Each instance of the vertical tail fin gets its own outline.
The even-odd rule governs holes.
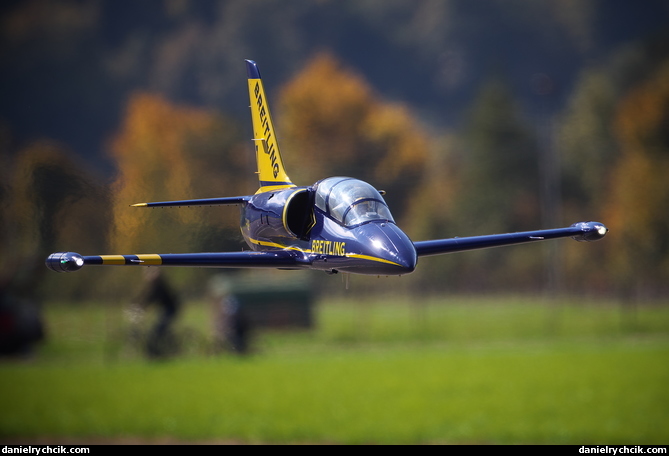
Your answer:
[[[257,64],[251,60],[246,60],[249,90],[256,156],[260,185],[259,192],[294,186],[287,174],[284,167],[275,133],[274,127]]]

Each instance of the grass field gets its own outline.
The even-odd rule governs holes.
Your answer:
[[[669,305],[626,308],[616,303],[602,302],[535,301],[529,298],[451,298],[411,301],[393,298],[362,302],[326,299],[317,308],[317,327],[312,331],[256,333],[253,356],[243,357],[208,352],[205,335],[193,339],[183,354],[168,361],[148,362],[122,342],[120,335],[127,324],[122,309],[90,303],[78,308],[54,305],[45,309],[50,338],[32,360],[4,362],[0,367],[0,440],[5,443],[38,441],[113,442],[352,443],[560,443],[583,444],[668,444],[669,436]],[[211,326],[206,305],[190,304],[181,322],[181,332],[204,333]]]

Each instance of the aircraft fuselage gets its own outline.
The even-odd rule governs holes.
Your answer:
[[[412,272],[416,268],[417,256],[412,242],[390,218],[376,218],[347,226],[336,220],[324,210],[315,205],[318,184],[312,187],[293,187],[255,194],[241,211],[241,230],[245,240],[252,249],[259,251],[288,249],[302,256],[303,261],[313,268],[330,272],[346,272],[376,275],[400,275]]]

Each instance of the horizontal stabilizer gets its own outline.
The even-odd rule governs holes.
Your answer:
[[[579,222],[565,228],[501,234],[446,239],[414,242],[418,257],[458,252],[463,251],[488,248],[546,240],[570,237],[578,241],[594,241],[603,238],[609,230],[604,225],[598,222]]]
[[[170,207],[193,206],[204,206],[227,205],[235,205],[244,204],[250,200],[251,196],[240,196],[238,197],[231,197],[213,198],[203,199],[183,200],[160,202],[139,203],[130,205],[133,207]]]

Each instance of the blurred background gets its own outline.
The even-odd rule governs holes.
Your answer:
[[[567,226],[578,221],[598,220],[611,230],[602,242],[587,244],[563,241],[425,258],[412,275],[400,278],[352,277],[346,280],[313,272],[264,271],[260,277],[299,283],[310,301],[359,303],[334,340],[392,339],[360,328],[377,325],[370,301],[392,295],[398,308],[408,305],[412,341],[429,333],[429,301],[466,295],[538,297],[578,303],[600,301],[615,304],[623,328],[647,328],[667,334],[667,315],[644,317],[637,304],[666,305],[669,280],[669,4],[663,0],[544,0],[540,1],[388,0],[215,0],[79,1],[22,0],[1,2],[0,11],[0,277],[5,335],[20,307],[32,341],[46,340],[67,325],[45,322],[42,314],[62,309],[54,318],[106,308],[95,317],[122,326],[136,317],[128,305],[146,298],[147,278],[136,268],[85,268],[74,275],[49,273],[43,262],[52,251],[74,251],[83,254],[232,251],[244,248],[236,207],[148,210],[127,207],[137,202],[252,194],[257,188],[244,58],[258,61],[270,100],[287,169],[295,184],[308,185],[328,176],[350,174],[388,192],[386,198],[397,222],[414,241],[430,239]],[[254,283],[245,271],[166,269],[163,278],[182,304],[201,309],[193,324],[202,332],[208,303],[235,282]],[[552,332],[556,314],[548,309],[536,333]]]

